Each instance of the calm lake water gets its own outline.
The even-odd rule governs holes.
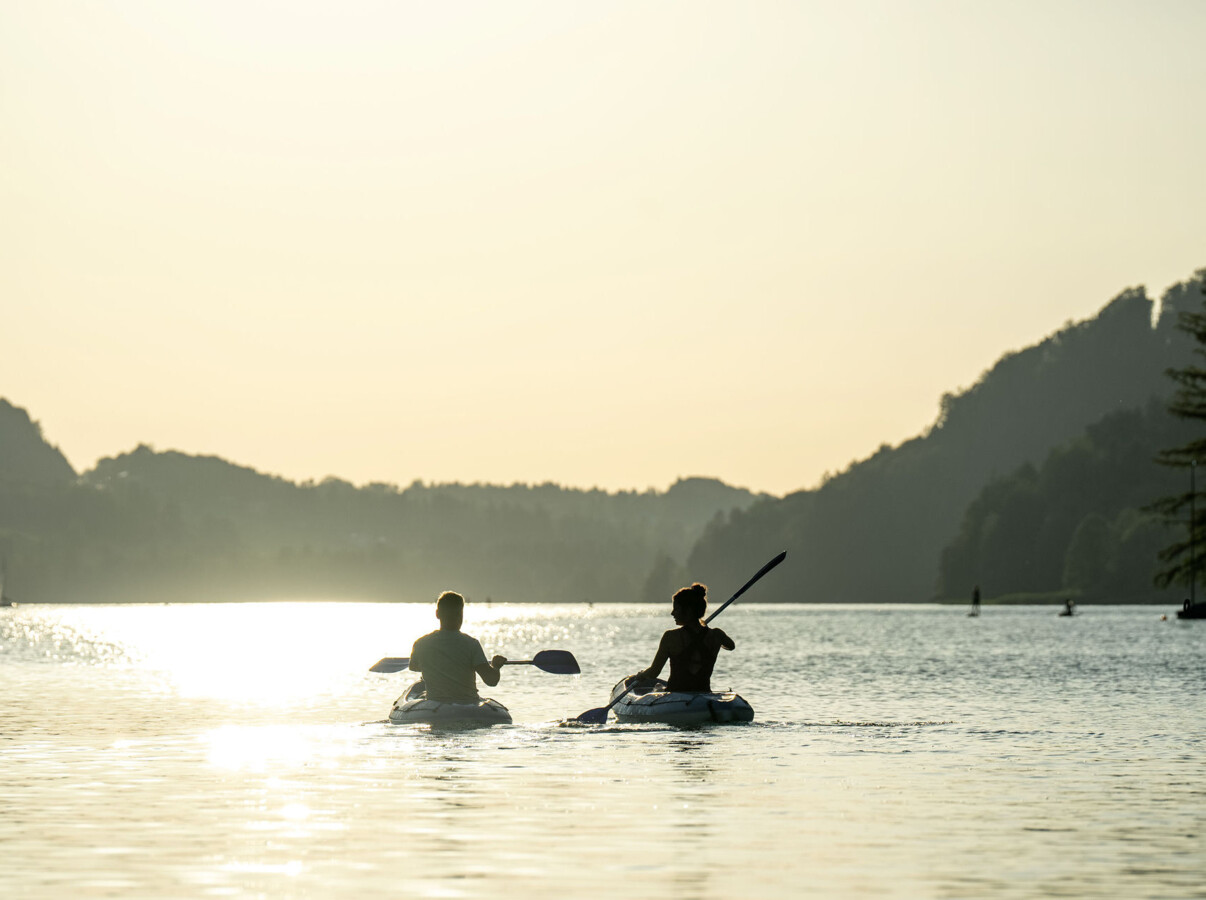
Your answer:
[[[719,660],[713,686],[738,689],[758,712],[753,725],[680,729],[651,726],[568,727],[562,720],[605,703],[613,681],[649,663],[660,631],[672,626],[668,606],[468,606],[465,626],[488,650],[523,659],[545,647],[571,650],[585,670],[579,677],[553,676],[529,667],[508,668],[491,694],[511,708],[514,726],[444,732],[385,723],[390,704],[412,679],[366,671],[380,656],[408,654],[413,639],[435,626],[432,606],[326,603],[22,607],[0,611],[0,897],[488,897],[514,898],[1019,897],[1206,898],[1206,627],[1148,607],[1090,607],[1070,620],[1049,607],[987,607],[977,620],[955,606],[770,606],[738,602],[718,620],[739,646]]]

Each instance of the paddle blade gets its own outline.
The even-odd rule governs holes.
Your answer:
[[[606,722],[609,707],[603,707],[585,711],[573,720],[577,723],[591,725],[600,725]]]
[[[383,658],[370,667],[369,671],[383,673],[391,673],[403,670],[409,668],[410,658]]]
[[[546,672],[554,674],[561,674],[576,675],[582,671],[573,654],[568,651],[558,650],[544,650],[536,653],[532,661],[535,666]]]

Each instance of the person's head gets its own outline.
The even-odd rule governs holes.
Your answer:
[[[701,620],[705,614],[707,605],[706,593],[707,587],[700,583],[694,583],[690,586],[682,588],[673,595],[672,614],[676,622],[683,624],[688,621]]]
[[[443,591],[437,599],[436,615],[440,622],[442,629],[460,630],[463,620],[465,599],[461,594],[451,591]]]

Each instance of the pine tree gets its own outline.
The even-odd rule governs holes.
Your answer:
[[[1158,556],[1165,565],[1156,575],[1156,584],[1163,588],[1175,583],[1195,585],[1199,574],[1206,566],[1206,504],[1197,490],[1196,466],[1200,462],[1206,464],[1206,430],[1203,435],[1181,446],[1162,451],[1157,457],[1158,463],[1187,470],[1188,491],[1161,499],[1150,508],[1176,521],[1189,521],[1184,536],[1163,549]],[[1178,385],[1168,410],[1177,417],[1206,425],[1206,268],[1197,272],[1198,286],[1204,297],[1200,311],[1179,311],[1177,326],[1197,343],[1193,350],[1194,361],[1180,369],[1168,369],[1166,374]]]

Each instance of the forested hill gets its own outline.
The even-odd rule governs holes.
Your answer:
[[[714,585],[739,585],[776,550],[788,549],[790,563],[759,587],[759,599],[774,601],[833,602],[925,601],[935,597],[941,551],[957,537],[965,510],[990,479],[1010,473],[1026,462],[1039,464],[1053,448],[1077,436],[1108,413],[1144,407],[1152,397],[1168,397],[1173,387],[1164,370],[1190,361],[1190,341],[1176,326],[1176,312],[1200,305],[1199,274],[1195,280],[1172,287],[1162,299],[1160,317],[1153,327],[1153,305],[1142,288],[1125,290],[1090,320],[1071,324],[1032,347],[1004,356],[969,389],[942,397],[938,418],[927,432],[894,448],[886,446],[816,488],[761,502],[713,522],[689,556],[691,575]],[[971,592],[972,585],[947,585],[947,592]]]
[[[146,446],[99,463],[78,477],[37,431],[27,427],[18,441],[0,443],[0,555],[9,560],[9,592],[23,602],[272,599],[284,597],[427,600],[443,589],[459,589],[474,599],[508,601],[629,601],[642,599],[650,571],[672,558],[678,569],[707,522],[719,512],[750,505],[758,496],[707,478],[684,478],[665,491],[619,492],[571,489],[553,485],[370,485],[358,488],[337,478],[298,484],[217,458],[156,451]],[[56,458],[63,461],[54,478],[25,476],[48,468]]]
[[[0,398],[0,481],[23,485],[42,485],[65,484],[75,478],[75,472],[59,450],[45,441],[39,425],[30,418],[27,412]]]
[[[967,601],[967,584],[982,585],[985,600],[1033,601],[1037,596],[1072,597],[1093,602],[1180,602],[1179,589],[1157,589],[1153,580],[1160,565],[1158,553],[1183,534],[1185,527],[1149,510],[1154,500],[1185,492],[1187,473],[1152,462],[1160,451],[1189,443],[1200,431],[1200,423],[1172,417],[1162,401],[1153,399],[1146,409],[1111,413],[1076,438],[1052,451],[1040,467],[1027,463],[1006,476],[992,480],[968,507],[958,537],[942,551],[938,597]]]

